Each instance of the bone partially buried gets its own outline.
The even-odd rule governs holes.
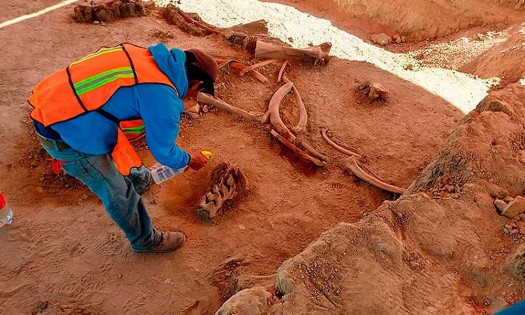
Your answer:
[[[231,200],[240,195],[246,190],[246,178],[239,168],[228,163],[223,162],[216,166],[212,173],[210,185],[207,191],[201,198],[197,211],[197,215],[200,219],[209,221],[216,217],[227,201]]]

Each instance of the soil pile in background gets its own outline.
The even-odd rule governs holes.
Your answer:
[[[525,77],[525,23],[516,26],[510,31],[509,37],[506,41],[495,46],[461,68],[460,71],[471,73],[483,78],[496,77],[502,78],[500,86],[504,86],[510,83],[516,82]]]
[[[396,34],[404,36],[411,42],[439,38],[459,32],[465,29],[481,26],[486,27],[501,28],[520,20],[525,11],[525,5],[523,1],[469,0],[462,1],[440,0],[411,0],[403,2],[375,0],[370,1],[354,0],[332,0],[326,1],[310,0],[300,1],[279,0],[265,2],[277,2],[292,5],[302,10],[316,13],[316,16],[333,19],[336,25],[348,30],[350,28],[363,34],[384,32],[391,36]]]

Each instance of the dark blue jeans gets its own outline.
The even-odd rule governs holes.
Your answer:
[[[143,166],[138,169],[133,169],[130,175],[125,177],[120,174],[109,154],[101,155],[90,155],[81,153],[70,147],[62,141],[49,139],[37,134],[40,141],[45,149],[54,159],[64,161],[62,167],[66,173],[76,178],[86,185],[102,202],[107,212],[113,220],[124,232],[133,250],[145,249],[157,245],[161,239],[161,234],[153,228],[142,200],[139,194],[143,193],[152,184],[152,177],[147,168]]]

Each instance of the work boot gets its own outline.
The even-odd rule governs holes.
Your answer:
[[[166,253],[174,251],[178,249],[182,246],[185,241],[185,235],[179,232],[161,232],[161,241],[156,245],[150,248],[142,249],[139,250],[133,249],[135,252],[142,253]]]

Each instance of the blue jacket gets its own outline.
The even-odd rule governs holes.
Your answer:
[[[163,43],[148,48],[158,66],[177,88],[180,94],[180,99],[171,87],[161,84],[141,84],[129,87],[123,87],[116,91],[102,109],[121,121],[141,118],[144,122],[146,130],[146,140],[149,148],[155,159],[162,164],[176,169],[186,166],[189,162],[189,154],[178,147],[175,142],[178,137],[180,117],[184,109],[182,99],[187,92],[188,82],[184,65],[186,57],[184,51],[174,48],[169,50]],[[97,112],[89,112],[68,121],[57,123],[47,128],[35,121],[36,131],[45,137],[56,138],[51,135],[57,133],[62,140],[79,152],[94,155],[99,155],[111,153],[116,143],[118,127],[115,123]]]

